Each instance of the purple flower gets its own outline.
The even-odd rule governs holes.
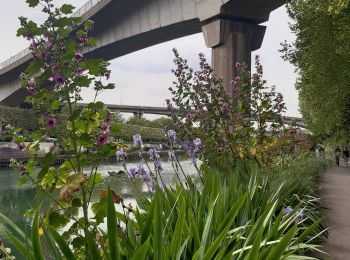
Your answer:
[[[27,90],[32,94],[36,93],[35,92],[35,88],[36,84],[35,78],[31,77],[33,78],[30,78],[27,82]]]
[[[194,151],[194,143],[189,141],[185,141],[183,142],[184,148],[184,150],[189,153],[193,151]]]
[[[143,143],[142,138],[140,134],[135,134],[133,137],[134,145],[140,147],[144,146],[143,145]]]
[[[108,114],[105,119],[104,125],[106,128],[110,128],[110,127],[112,123],[112,115],[110,114]]]
[[[151,179],[150,177],[143,167],[142,163],[138,163],[137,166],[138,171],[139,175],[142,179],[144,182],[145,180],[145,182],[150,180]]]
[[[64,77],[58,75],[53,78],[53,79],[57,85],[59,85],[63,84],[65,80]]]
[[[195,144],[195,148],[199,148],[200,147],[202,143],[200,138],[195,138],[193,141],[194,146]]]
[[[124,160],[126,159],[124,158],[128,155],[124,152],[123,148],[119,149],[116,153],[116,159],[117,161]]]
[[[104,133],[105,134],[103,134],[99,136],[98,135],[97,141],[97,145],[98,145],[100,146],[108,143],[110,138],[109,139],[109,135],[108,135]]]
[[[81,68],[79,68],[75,70],[74,75],[77,76],[81,76],[83,74],[84,70]]]
[[[78,36],[78,38],[81,43],[85,43],[86,42],[88,38],[87,35],[83,34],[85,35]]]
[[[54,65],[52,65],[51,70],[53,76],[57,76],[58,74],[58,70],[56,66]]]
[[[187,141],[183,142],[184,146],[184,150],[190,155],[190,159],[193,164],[196,165],[197,165],[196,151],[198,151],[198,148],[201,144],[201,142],[199,138],[196,138],[193,142]]]
[[[154,192],[155,190],[154,184],[153,181],[150,180],[146,182],[146,184],[151,192]]]
[[[169,150],[168,153],[168,160],[170,161],[174,161],[175,160],[175,156],[174,152]]]
[[[47,37],[47,39],[46,44],[48,49],[50,49],[52,46],[52,39],[49,37]]]
[[[17,145],[18,149],[21,151],[23,151],[25,147],[25,144],[21,142],[22,143],[15,141],[17,140],[13,140],[12,142]]]
[[[242,79],[241,78],[240,76],[236,76],[236,78],[234,79],[237,83],[238,82]]]
[[[190,156],[190,160],[196,167],[197,165],[197,159],[194,152],[193,153],[192,152]]]
[[[54,116],[48,116],[47,118],[46,116],[45,124],[46,122],[46,127],[52,129],[56,127],[57,125],[57,118]]]
[[[45,68],[40,68],[40,74],[46,73],[44,72],[46,71]]]
[[[255,55],[255,59],[257,62],[260,58],[260,57],[257,53],[257,55]]]
[[[224,113],[228,113],[230,111],[229,106],[228,104],[224,104],[223,107],[223,111]]]
[[[154,162],[156,172],[157,171],[163,171],[163,168],[162,168],[160,159],[156,159]]]
[[[74,57],[76,61],[80,62],[84,60],[84,58],[83,54],[79,53],[75,53],[75,57]]]
[[[177,135],[175,131],[170,129],[170,130],[167,131],[168,136],[171,141],[176,141],[177,137]]]
[[[285,208],[283,208],[283,213],[284,215],[288,215],[289,213],[293,211],[293,210],[294,209],[289,206]]]
[[[239,62],[236,62],[235,67],[238,69],[240,69],[241,66]]]
[[[144,170],[143,165],[140,161],[137,165],[138,172],[139,172]]]
[[[135,167],[131,167],[130,169],[129,167],[129,172],[131,177],[134,178],[135,178],[135,177],[137,173],[137,171]]]
[[[148,152],[149,156],[151,160],[155,160],[160,158],[160,156],[158,152],[155,148],[150,148]]]

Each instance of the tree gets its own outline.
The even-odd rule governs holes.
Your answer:
[[[320,139],[326,139],[332,137],[345,139],[349,132],[348,127],[350,121],[345,108],[348,106],[350,90],[349,86],[350,82],[350,54],[348,50],[350,39],[350,8],[348,0],[311,0],[307,1],[301,0],[294,0],[287,5],[289,15],[293,21],[290,26],[291,30],[296,34],[296,40],[292,44],[285,42],[282,50],[284,59],[289,61],[297,67],[298,77],[296,87],[299,92],[299,100],[301,112],[310,130]]]

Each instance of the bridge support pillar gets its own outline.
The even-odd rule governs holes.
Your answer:
[[[223,79],[225,88],[227,92],[232,94],[232,90],[230,82],[236,74],[235,62],[246,63],[250,70],[251,60],[251,52],[261,47],[266,27],[255,24],[239,22],[231,20],[222,19],[218,19],[207,24],[202,27],[202,30],[207,47],[212,48],[212,66],[217,76]]]
[[[143,116],[143,112],[141,111],[136,111],[138,112],[133,112],[133,114],[134,116],[139,118],[140,120]]]

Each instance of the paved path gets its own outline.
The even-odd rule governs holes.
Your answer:
[[[327,226],[330,227],[328,240],[323,250],[330,255],[322,258],[322,259],[343,260],[350,260],[350,168],[340,167],[333,167],[322,177],[321,186],[322,207],[325,207],[324,212],[326,216]]]

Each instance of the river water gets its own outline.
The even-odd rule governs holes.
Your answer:
[[[20,187],[17,185],[18,177],[18,173],[11,169],[4,168],[0,168],[0,212],[9,218],[19,226],[24,229],[28,224],[24,216],[24,212],[29,209],[34,205],[35,195],[31,186],[27,185]],[[123,197],[125,204],[131,203],[135,205],[135,198],[141,194],[149,192],[147,187],[139,178],[133,183],[126,173],[109,175],[109,172],[117,172],[124,169],[121,163],[110,163],[108,164],[104,164],[99,167],[98,172],[102,174],[104,178],[100,186],[104,188],[110,183],[111,188]],[[165,185],[170,185],[174,183],[176,176],[171,162],[165,161],[161,163],[163,168],[162,177]],[[182,160],[180,163],[186,174],[193,175],[196,171],[190,161]],[[5,235],[0,232],[0,240],[3,240],[7,246],[11,247],[17,259],[24,259],[13,247],[6,238]],[[131,167],[135,167],[137,162],[127,162],[127,168]],[[98,196],[94,195],[92,200],[98,200]]]

